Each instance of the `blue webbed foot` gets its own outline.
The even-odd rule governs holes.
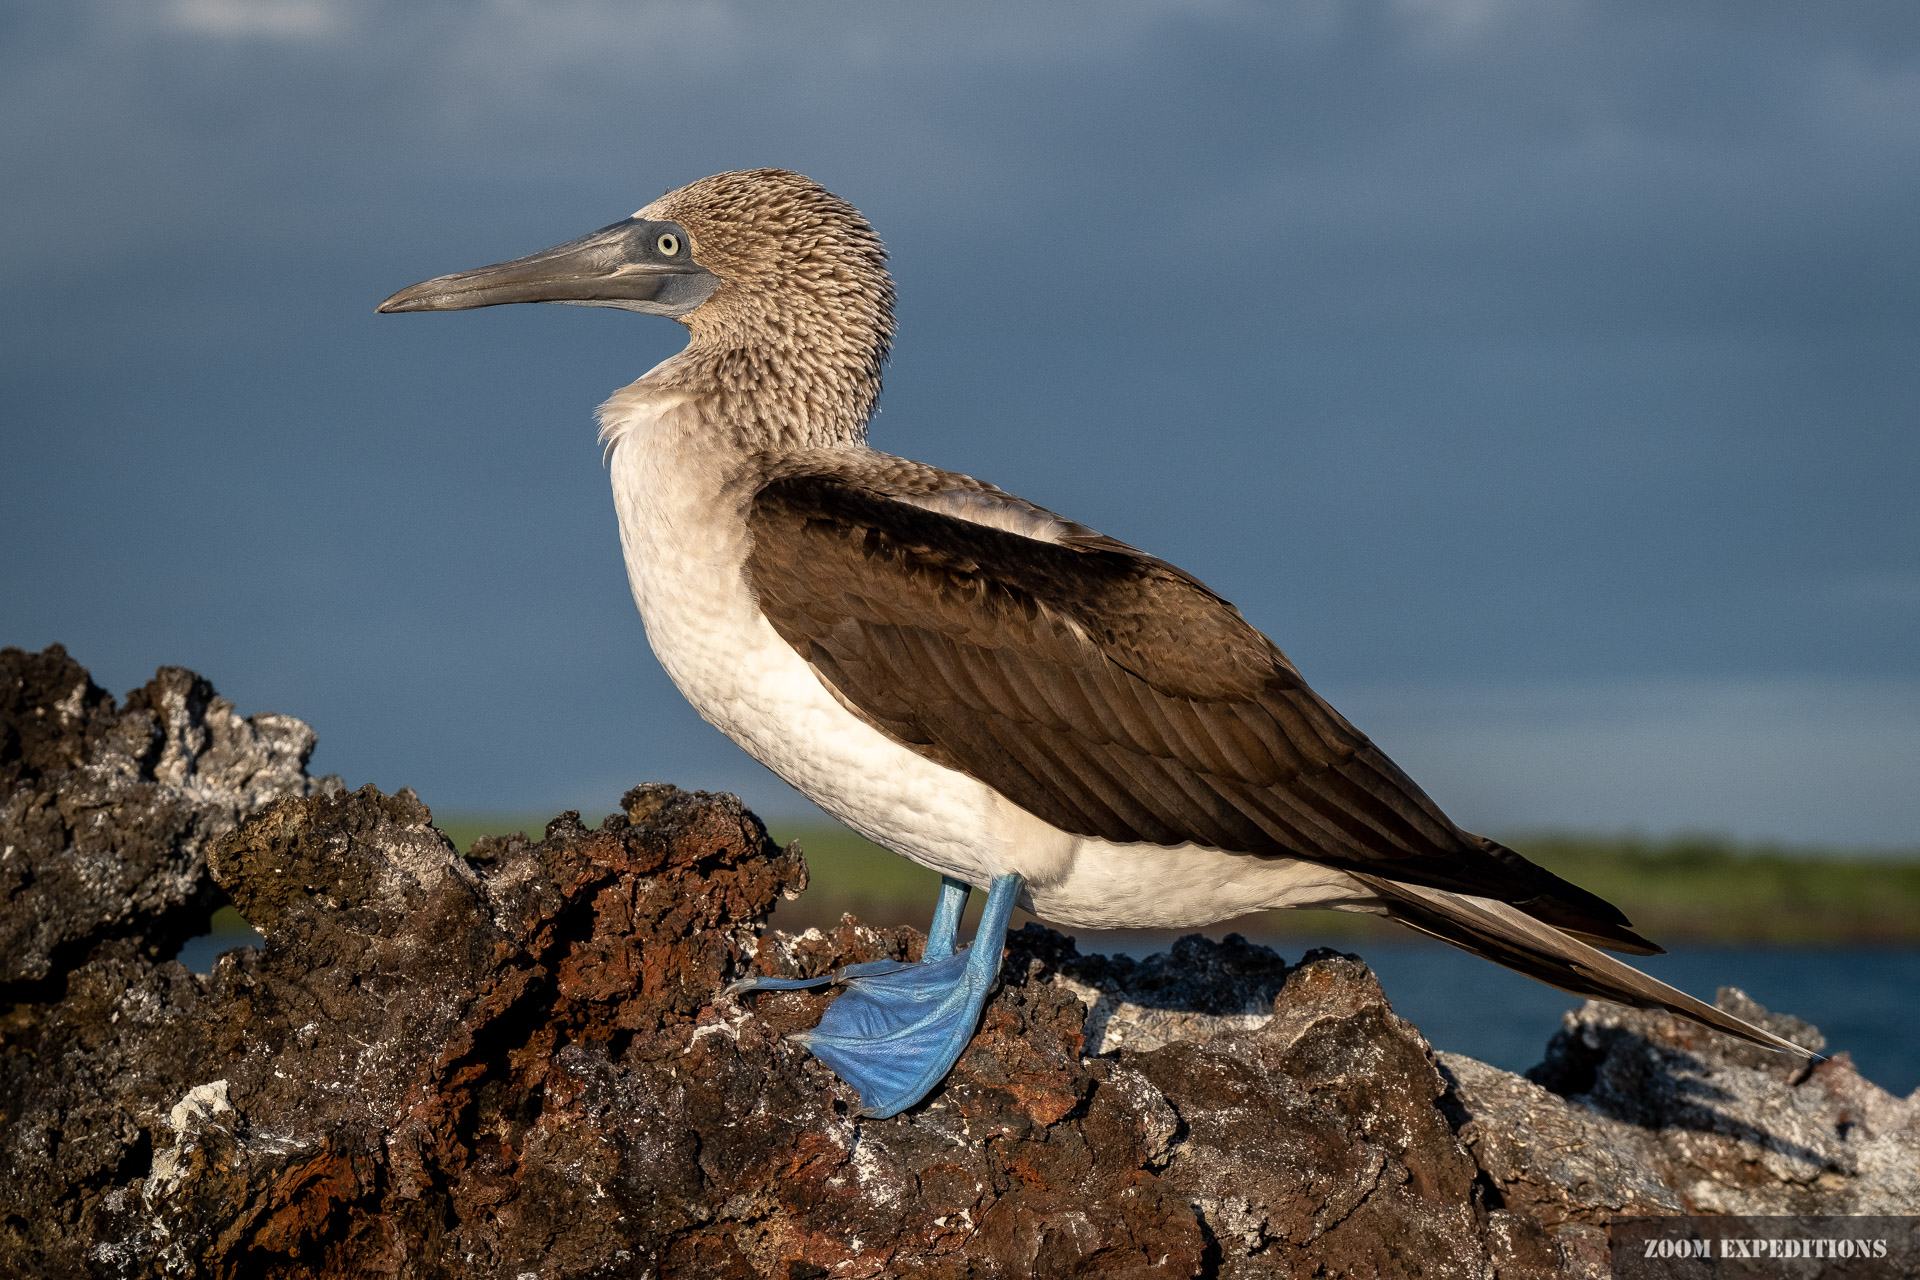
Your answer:
[[[892,1116],[921,1100],[945,1077],[972,1036],[998,973],[1007,922],[1022,879],[1008,874],[994,879],[973,945],[955,954],[951,946],[968,888],[947,879],[923,962],[878,961],[849,966],[830,976],[813,979],[749,979],[728,990],[797,989],[831,982],[847,988],[827,1010],[816,1030],[794,1037],[860,1093],[860,1114],[880,1118]]]
[[[879,960],[846,966],[833,973],[810,978],[787,979],[755,976],[739,980],[724,987],[722,995],[730,995],[761,990],[799,990],[840,983],[855,978],[876,974],[885,974],[912,967],[911,961]]]

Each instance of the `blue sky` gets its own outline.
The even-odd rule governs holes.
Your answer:
[[[626,590],[590,411],[681,341],[669,321],[553,306],[376,318],[372,305],[405,283],[527,252],[619,218],[668,188],[721,169],[773,164],[805,171],[863,208],[892,248],[902,324],[874,443],[984,477],[1187,566],[1226,594],[1468,826],[1691,831],[1869,847],[1920,847],[1920,14],[1911,4],[1583,3],[1574,0],[947,6],[386,0],[84,0],[0,8],[0,441],[0,642],[63,643],[119,692],[171,661],[200,669],[243,708],[300,714],[321,732],[320,766],[455,810],[606,809],[643,778],[736,790],[771,812],[798,802],[687,710],[652,661]]]

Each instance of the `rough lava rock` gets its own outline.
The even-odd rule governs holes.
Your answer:
[[[462,858],[411,792],[290,792],[217,842],[181,902],[224,889],[267,940],[223,955],[206,978],[157,957],[148,912],[50,949],[48,977],[21,987],[1,1029],[0,1274],[26,1276],[812,1277],[951,1276],[1605,1276],[1612,1213],[1913,1211],[1920,1198],[1920,1103],[1888,1097],[1838,1057],[1811,1070],[1664,1017],[1592,1005],[1573,1014],[1530,1080],[1430,1049],[1356,957],[1316,951],[1292,966],[1257,945],[1190,938],[1148,961],[1078,955],[1069,940],[1033,925],[1009,939],[1004,978],[956,1071],[924,1104],[886,1121],[852,1119],[847,1089],[785,1035],[814,1024],[830,997],[806,991],[727,999],[720,990],[742,972],[813,975],[852,961],[916,955],[924,939],[911,929],[771,932],[766,913],[806,885],[801,851],[779,849],[734,798],[639,786],[597,831],[565,813],[539,839],[487,839]],[[1810,1044],[1817,1032],[1723,992],[1742,1011]],[[45,699],[6,709],[43,724]],[[51,770],[15,782],[45,795]]]
[[[0,986],[48,979],[107,937],[140,938],[165,951],[201,930],[218,896],[205,871],[208,844],[278,797],[339,789],[338,778],[309,779],[304,769],[316,743],[312,729],[291,717],[263,714],[243,719],[203,679],[179,667],[163,667],[120,708],[58,644],[38,654],[0,648],[0,900]]]

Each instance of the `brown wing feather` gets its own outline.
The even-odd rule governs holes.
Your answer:
[[[1358,872],[1510,902],[1537,918],[1624,950],[1653,951],[1615,908],[1499,845],[1462,831],[1369,740],[1308,688],[1286,657],[1217,595],[1180,570],[1098,534],[1053,544],[928,510],[832,476],[790,476],[767,483],[750,506],[749,580],[775,630],[804,655],[847,705],[898,740],[982,780],[1025,809],[1063,830],[1118,842],[1193,843],[1260,855],[1304,857]]]

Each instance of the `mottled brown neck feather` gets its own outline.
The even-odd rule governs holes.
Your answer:
[[[647,218],[677,221],[689,232],[694,258],[723,281],[711,298],[683,320],[693,336],[686,350],[648,377],[650,384],[694,398],[703,412],[747,443],[783,448],[861,441],[876,404],[893,331],[893,285],[885,267],[885,247],[856,209],[807,178],[778,169],[719,174],[670,193],[640,212]]]

